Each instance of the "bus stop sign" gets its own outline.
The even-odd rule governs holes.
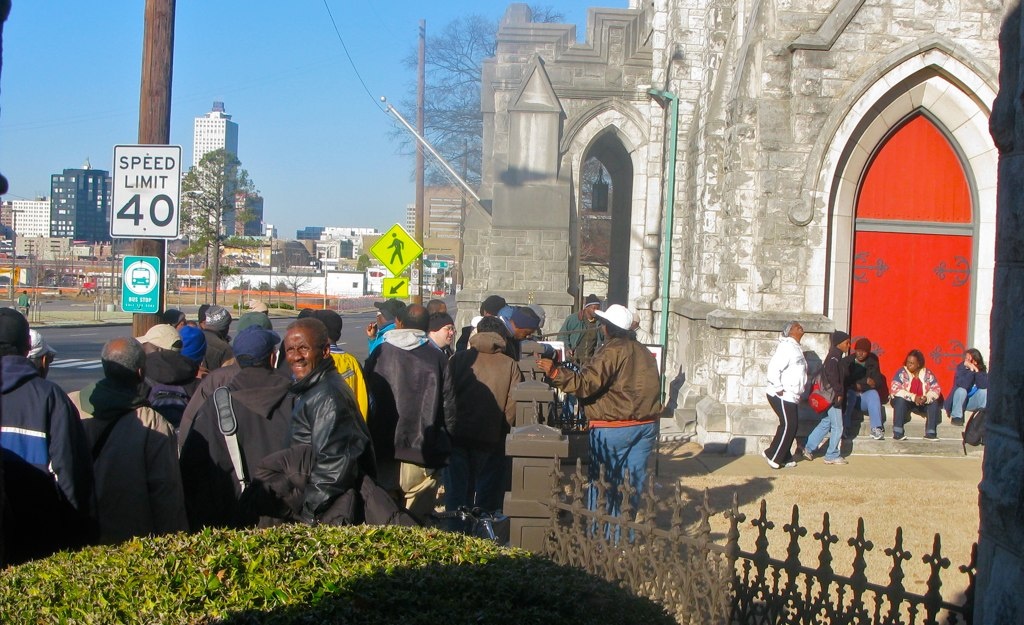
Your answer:
[[[126,256],[123,260],[122,289],[122,310],[126,312],[154,314],[159,313],[160,286],[160,261],[159,257],[137,256]]]

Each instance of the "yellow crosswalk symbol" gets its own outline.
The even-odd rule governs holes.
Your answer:
[[[422,254],[423,250],[422,246],[399,224],[395,224],[370,247],[370,253],[388,269],[393,276],[398,276]]]
[[[396,277],[392,278],[383,278],[382,288],[384,297],[390,299],[390,298],[407,299],[409,296],[409,279],[405,277]]]

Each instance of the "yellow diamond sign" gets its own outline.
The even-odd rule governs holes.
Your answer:
[[[392,278],[384,278],[382,284],[382,294],[388,299],[392,298],[405,299],[409,298],[409,279],[406,277],[396,277]]]
[[[398,276],[422,254],[423,248],[401,225],[395,224],[370,247],[370,253],[388,269],[394,276]]]

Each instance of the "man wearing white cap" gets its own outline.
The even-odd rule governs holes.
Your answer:
[[[53,360],[57,352],[47,343],[39,332],[33,329],[29,329],[30,341],[30,350],[26,357],[38,368],[40,377],[46,379],[49,367]]]
[[[605,343],[586,366],[579,372],[557,365],[553,360],[542,358],[535,363],[544,372],[552,385],[577,397],[585,407],[589,422],[591,459],[589,475],[592,482],[599,478],[599,470],[603,465],[606,479],[613,485],[607,500],[607,512],[613,516],[619,514],[622,497],[620,487],[628,470],[634,491],[631,501],[635,511],[646,480],[647,462],[655,443],[657,421],[662,411],[660,399],[660,380],[654,357],[646,347],[637,341],[632,330],[633,314],[622,305],[611,305],[607,311],[594,311],[600,321]],[[588,499],[588,508],[596,509],[597,488],[591,487]]]

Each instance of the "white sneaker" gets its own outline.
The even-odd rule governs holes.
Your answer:
[[[769,458],[768,457],[765,449],[760,453],[770,467],[773,469],[779,469],[780,465]]]
[[[875,440],[884,440],[884,430],[881,428],[871,428],[871,438]]]
[[[797,464],[796,461],[791,460],[783,465],[786,468],[791,468],[796,467]]]

